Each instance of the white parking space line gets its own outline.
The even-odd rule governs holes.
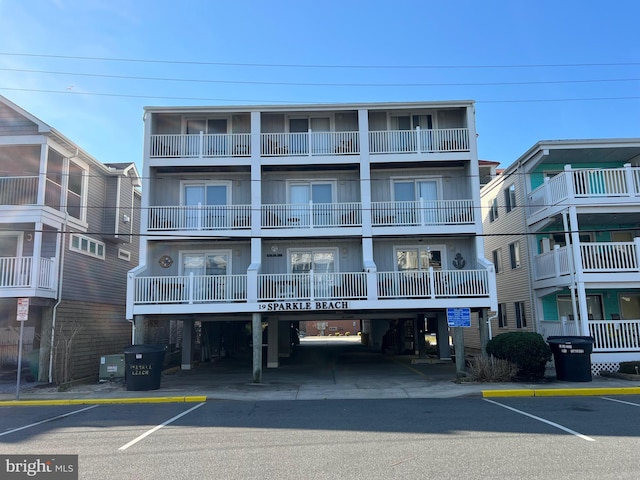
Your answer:
[[[120,451],[123,451],[150,435],[161,428],[171,423],[185,415],[206,404],[203,402],[191,408],[153,428],[144,433],[128,443],[119,448]]]
[[[602,399],[614,402],[616,402],[628,405],[640,407],[640,404],[611,398],[607,397],[599,397]]]
[[[483,400],[496,405],[520,414],[534,419],[559,429],[576,436],[584,440],[589,441],[596,441],[594,439],[556,423],[534,415],[528,413],[491,400],[484,398]]]
[[[62,418],[79,413],[98,407],[100,405],[93,405],[88,407],[87,407],[71,412],[53,417],[37,422],[17,428],[9,430],[5,432],[0,433],[0,437],[6,435],[22,430],[33,427],[38,425],[56,420]]]

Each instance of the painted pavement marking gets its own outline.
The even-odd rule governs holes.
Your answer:
[[[88,407],[78,410],[46,419],[41,421],[10,430],[0,433],[0,437],[6,435],[22,430],[62,418],[79,413],[98,407],[100,405],[93,405]]]
[[[495,401],[484,398],[483,400],[522,415],[526,416],[544,423],[576,436],[584,440],[589,441],[596,441],[594,439],[556,423],[514,408],[497,402]]]

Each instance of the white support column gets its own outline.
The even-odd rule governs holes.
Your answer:
[[[253,355],[253,383],[262,383],[262,315],[259,313],[252,313],[252,333]]]
[[[38,288],[40,284],[40,277],[41,261],[42,257],[41,253],[42,239],[44,224],[41,222],[36,222],[32,242],[33,240],[32,257],[32,265],[30,275],[30,284],[32,288]]]
[[[578,218],[576,208],[573,206],[569,208],[569,221],[574,265],[576,273],[576,285],[578,301],[578,307],[580,323],[580,329],[583,336],[589,336],[588,315],[588,311],[584,278],[583,265],[580,244]]]
[[[267,358],[267,368],[279,368],[279,353],[278,349],[279,339],[279,335],[278,331],[279,323],[278,319],[274,319],[270,318],[268,321]]]
[[[260,131],[261,127],[260,116],[260,112],[255,111],[251,113],[251,171],[250,175],[251,181],[250,189],[251,195],[251,231],[252,237],[259,237],[261,228],[261,208],[262,204],[261,191],[261,144]]]
[[[45,206],[46,194],[47,179],[46,175],[48,163],[48,146],[46,142],[41,145],[40,158],[39,177],[37,195],[37,205],[41,206]]]
[[[181,370],[190,370],[192,367],[192,351],[194,328],[194,321],[191,319],[183,320],[182,345]]]
[[[640,191],[636,188],[634,180],[634,171],[629,163],[624,164],[626,186],[629,197],[636,197],[640,196]]]

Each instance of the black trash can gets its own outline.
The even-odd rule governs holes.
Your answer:
[[[160,345],[155,345],[141,344],[128,347],[124,350],[125,362],[125,375],[127,390],[132,391],[160,389],[162,368],[165,355],[165,347]]]
[[[546,339],[553,354],[557,379],[561,381],[587,382],[592,381],[591,366],[591,353],[593,349],[594,338],[589,336],[551,336]]]

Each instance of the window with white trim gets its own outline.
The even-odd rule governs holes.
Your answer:
[[[499,304],[498,305],[498,327],[501,328],[505,328],[508,326],[507,319],[507,315],[506,304],[501,303]]]
[[[514,303],[516,322],[516,328],[527,328],[527,323],[525,311],[525,302],[516,302]]]
[[[509,245],[510,259],[510,263],[511,269],[515,269],[521,267],[520,250],[520,243],[521,242],[517,241],[510,244]]]
[[[495,221],[498,217],[498,203],[497,198],[494,198],[491,203],[490,206],[489,216],[490,222],[491,222]]]
[[[104,260],[105,258],[105,244],[85,236],[77,234],[72,234],[69,249],[76,252],[81,253]]]
[[[516,206],[516,195],[515,184],[511,184],[508,188],[504,190],[505,208],[507,213],[514,209]]]
[[[503,249],[499,248],[492,252],[493,259],[493,263],[495,268],[495,273],[497,274],[502,272],[503,271],[502,258],[502,250]]]

